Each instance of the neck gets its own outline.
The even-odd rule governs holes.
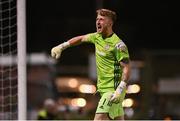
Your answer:
[[[107,31],[103,33],[102,32],[102,37],[105,38],[109,37],[110,36],[114,33],[112,29],[107,29]]]

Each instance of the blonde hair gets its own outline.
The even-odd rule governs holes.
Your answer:
[[[114,11],[107,9],[99,9],[96,11],[97,15],[99,15],[109,17],[111,20],[112,18],[112,20],[114,24],[117,18],[116,13]]]

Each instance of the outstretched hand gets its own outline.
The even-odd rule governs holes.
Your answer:
[[[51,56],[56,59],[59,59],[63,50],[70,46],[70,43],[69,42],[65,42],[61,44],[52,48],[51,51]]]
[[[51,50],[51,56],[56,59],[59,59],[61,55],[62,51],[62,47],[60,46],[56,46],[55,48],[54,46]]]

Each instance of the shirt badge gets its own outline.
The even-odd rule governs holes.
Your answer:
[[[104,48],[106,50],[108,50],[110,47],[110,45],[106,44]]]
[[[120,51],[125,51],[126,49],[126,44],[125,46],[124,42],[120,41],[122,42],[120,42],[116,44],[116,48],[122,50]]]

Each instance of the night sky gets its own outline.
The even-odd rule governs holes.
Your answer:
[[[135,53],[140,51],[144,49],[152,50],[157,49],[179,49],[178,41],[180,40],[179,34],[180,35],[179,27],[180,23],[179,14],[180,9],[176,1],[164,0],[103,0],[103,7],[114,10],[117,14],[118,18],[114,28],[114,30],[127,45],[129,48],[130,53]],[[92,32],[96,32],[95,25],[96,14],[95,12],[99,5],[96,5],[97,1],[93,0],[27,0],[27,49],[28,53],[37,52],[45,52],[49,54],[52,47],[71,38],[75,36]],[[74,50],[68,50],[77,53],[83,53],[82,48],[86,51],[90,51],[92,46],[88,46],[84,45],[86,46],[74,47]]]

